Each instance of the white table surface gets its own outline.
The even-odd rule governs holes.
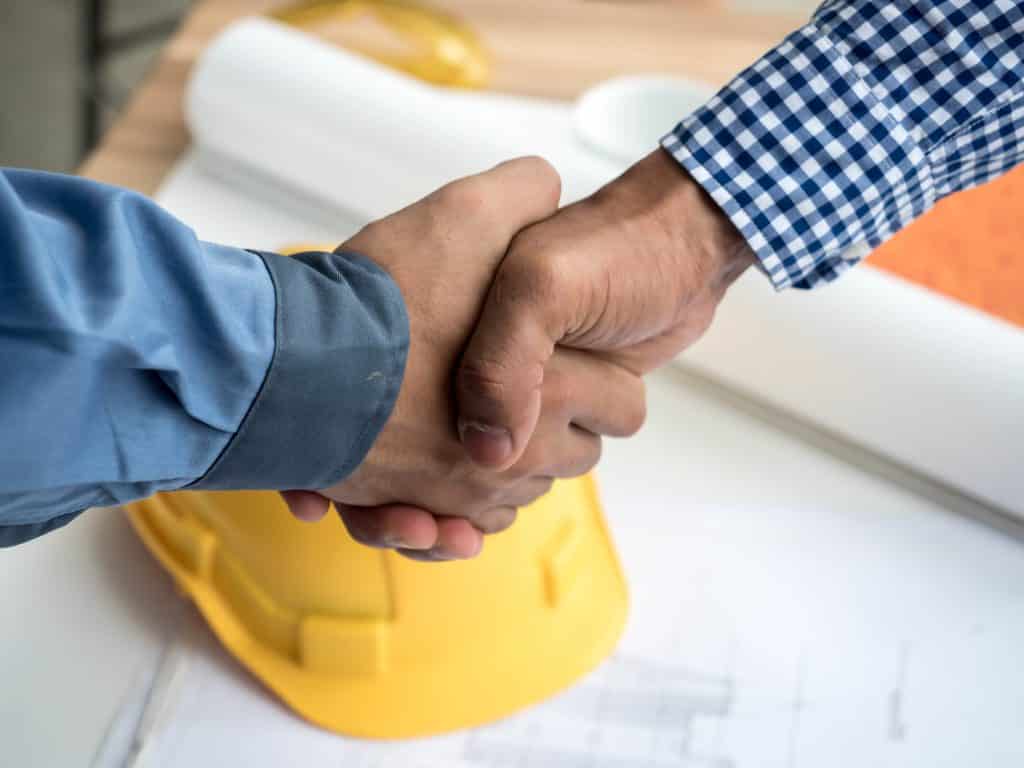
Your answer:
[[[632,618],[617,659],[568,695],[489,729],[406,745],[365,744],[322,732],[297,719],[240,669],[179,599],[117,511],[92,511],[68,528],[0,555],[5,596],[0,608],[4,639],[0,733],[6,764],[21,766],[119,765],[163,644],[176,643],[187,660],[178,691],[149,751],[150,765],[166,766],[227,765],[459,766],[547,765],[584,756],[599,768],[616,763],[691,766],[703,755],[736,766],[967,766],[1024,764],[1019,714],[1024,711],[1024,668],[1018,661],[1024,642],[1024,549],[1007,537],[968,521],[811,448],[680,384],[676,374],[664,374],[651,381],[649,426],[632,442],[610,441],[600,476],[606,508],[632,586]],[[716,712],[694,714],[689,722],[657,723],[639,710],[632,724],[592,712],[593,691],[622,690],[626,701],[687,690],[695,679],[719,681],[722,699]],[[581,735],[597,728],[615,737],[598,750]]]

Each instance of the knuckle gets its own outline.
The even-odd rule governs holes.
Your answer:
[[[549,304],[560,304],[572,298],[575,279],[577,273],[574,256],[570,251],[562,248],[548,248],[539,251],[534,267],[542,294]]]
[[[525,240],[518,236],[513,241],[509,253],[496,274],[491,288],[491,301],[502,307],[508,307],[523,303],[530,303],[536,294],[536,276],[532,269],[529,246],[524,247]]]
[[[561,455],[552,465],[552,475],[563,478],[569,478],[581,476],[589,472],[599,463],[603,449],[602,439],[596,435],[588,434],[583,445],[574,448],[571,453]]]
[[[534,496],[534,500],[538,499],[548,494],[551,490],[555,482],[553,477],[545,477],[543,478],[539,478],[534,489],[535,494]]]
[[[539,498],[550,492],[554,484],[554,478],[549,476],[547,477],[538,478],[535,484],[535,498]]]
[[[548,476],[532,478],[529,482],[524,482],[519,485],[512,497],[512,502],[518,506],[528,506],[549,492],[553,484],[553,478]]]
[[[472,495],[473,505],[478,514],[481,510],[485,510],[506,505],[511,488],[514,487],[514,482],[504,474],[485,473],[482,471],[474,484],[475,489]]]
[[[530,479],[537,469],[533,466],[535,463],[532,456],[528,455],[503,472],[503,480],[507,483],[510,488]]]
[[[543,401],[545,410],[558,415],[564,416],[573,408],[576,396],[574,384],[572,377],[567,375],[557,367],[550,365],[546,368],[543,383]]]
[[[515,238],[493,281],[489,301],[492,309],[502,316],[510,336],[533,327],[543,328],[547,334],[559,334],[574,315],[581,299],[577,276],[579,271],[574,268],[572,254],[563,248],[546,244],[543,233],[525,230]]]
[[[550,469],[557,461],[559,453],[557,442],[545,428],[538,428],[531,436],[522,455],[517,462],[502,473],[502,480],[512,484],[519,485],[532,482],[537,479],[551,474]]]
[[[530,268],[534,275],[534,279],[543,287],[549,287],[556,289],[564,285],[567,278],[571,276],[570,267],[570,256],[563,248],[542,247],[533,249],[534,254]]]
[[[471,474],[467,475],[460,483],[461,494],[467,502],[464,506],[469,509],[487,506],[497,506],[496,498],[500,492],[500,486],[495,483],[491,473],[474,467]]]
[[[542,245],[540,235],[528,231],[514,241],[510,258],[506,260],[495,281],[495,291],[499,301],[546,307],[553,307],[565,299],[571,287],[572,271],[569,255],[564,250]]]
[[[536,177],[536,183],[539,193],[544,194],[551,203],[556,205],[561,195],[562,180],[559,173],[551,163],[541,156],[532,155],[521,158],[520,162],[528,164],[532,175]]]
[[[530,480],[539,470],[537,439],[531,438],[520,458],[511,466],[492,476],[493,481],[499,489],[499,494],[513,493],[519,485]]]
[[[490,535],[496,534],[508,529],[515,522],[517,515],[516,507],[506,506],[500,506],[485,511],[478,514],[473,522],[475,526],[483,533]]]
[[[473,178],[464,178],[448,184],[431,194],[432,201],[442,215],[459,217],[472,216],[480,212],[486,203],[485,197],[478,181]]]
[[[502,402],[508,391],[506,380],[508,373],[507,367],[499,361],[491,360],[466,360],[460,368],[457,375],[457,388],[459,392],[483,398],[491,402]]]

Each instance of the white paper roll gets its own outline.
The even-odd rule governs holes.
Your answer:
[[[777,296],[759,274],[749,274],[726,301],[710,334],[681,361],[736,389],[780,407],[1003,510],[1024,516],[1024,332],[878,271],[862,266],[833,286],[808,295],[793,291]],[[517,154],[540,154],[552,162],[564,177],[563,201],[581,197],[616,175],[623,166],[588,149],[574,134],[571,104],[453,91],[428,86],[276,23],[249,19],[230,28],[205,52],[188,89],[188,119],[201,153],[216,154],[367,220],[386,214],[458,176],[476,172]]]
[[[589,153],[572,138],[571,115],[565,104],[443,89],[427,85],[283,25],[261,19],[249,19],[232,26],[205,51],[188,87],[187,119],[196,143],[205,151],[234,158],[282,182],[367,217],[377,218],[417,199],[450,180],[486,169],[516,155],[541,154],[574,170],[567,176],[562,199],[578,199],[618,173],[620,165]]]

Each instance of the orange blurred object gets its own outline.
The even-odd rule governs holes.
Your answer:
[[[869,263],[1024,328],[1024,168],[1018,168],[999,179],[974,190],[957,194],[940,202],[934,209],[897,235],[871,255]]]

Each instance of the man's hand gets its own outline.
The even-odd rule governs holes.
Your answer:
[[[590,469],[600,457],[600,434],[619,435],[635,432],[644,417],[643,381],[622,367],[571,349],[549,357],[548,374],[537,395],[544,400],[534,419],[535,439],[500,473],[474,466],[458,441],[453,399],[453,373],[510,240],[518,231],[555,213],[561,186],[556,172],[543,160],[528,158],[504,163],[491,171],[453,183],[404,210],[366,227],[338,250],[360,252],[385,268],[400,287],[410,320],[410,345],[404,379],[395,409],[363,464],[341,484],[319,492],[291,491],[284,494],[294,514],[304,519],[318,519],[332,499],[353,536],[364,543],[395,548],[428,559],[471,557],[481,549],[483,533],[499,532],[513,522],[516,508],[546,493],[554,478],[580,475]]]
[[[754,261],[754,255],[723,213],[667,153],[659,149],[590,197],[517,234],[494,281],[482,317],[463,358],[457,378],[460,432],[467,452],[478,464],[500,470],[516,463],[526,450],[541,413],[548,362],[557,345],[600,352],[603,359],[616,362],[640,375],[668,361],[704,334],[727,287]]]

